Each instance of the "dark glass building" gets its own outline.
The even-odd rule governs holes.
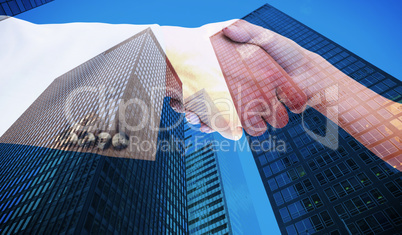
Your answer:
[[[56,79],[0,139],[0,234],[22,233],[27,234],[109,234],[113,233],[132,234],[187,234],[186,189],[184,147],[181,143],[184,139],[183,116],[173,111],[169,105],[170,98],[164,98],[172,91],[166,87],[174,88],[180,91],[181,83],[164,54],[151,30],[147,29],[115,46]],[[139,108],[132,105],[118,106],[121,102],[126,104],[131,99],[140,99],[149,106],[147,128],[156,125],[160,130],[135,130],[128,128],[137,123],[131,123],[145,116],[146,107]],[[66,102],[70,102],[69,117],[65,117],[66,111],[62,108]],[[163,148],[156,146],[155,152],[149,153],[149,148],[155,147],[154,143],[164,143]],[[98,100],[98,89],[102,89],[103,103]],[[78,89],[79,93],[69,100],[68,96]],[[144,154],[136,148],[144,143]],[[163,88],[151,93],[153,87]]]
[[[397,169],[401,168],[401,158],[400,137],[396,136],[394,144],[389,147],[390,157],[381,159],[374,154],[342,129],[339,129],[339,146],[335,151],[310,138],[303,126],[319,135],[324,135],[327,127],[336,125],[314,109],[308,108],[303,115],[289,113],[289,124],[281,129],[269,128],[264,134],[258,137],[247,136],[250,143],[257,142],[264,148],[253,148],[253,155],[282,234],[398,234],[402,229],[402,207],[400,202],[402,197],[402,175]],[[308,50],[317,53],[344,73],[377,93],[396,102],[402,102],[402,85],[400,81],[332,41],[267,4],[246,16],[243,19],[271,30],[289,38]],[[233,56],[229,56],[220,36],[215,35],[211,39],[229,87],[232,93],[239,84],[228,79],[232,75],[224,69],[231,66],[239,70],[231,73],[246,73],[247,69],[236,63]],[[286,143],[286,151],[278,151],[274,148],[272,136]]]
[[[21,13],[29,10],[47,3],[52,1],[54,0],[1,0],[0,3],[0,21],[7,18],[8,17],[17,15]]]

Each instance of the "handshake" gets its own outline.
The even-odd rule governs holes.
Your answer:
[[[289,121],[287,108],[294,113],[302,113],[308,105],[315,109],[337,124],[378,156],[386,160],[397,157],[401,150],[401,138],[398,133],[402,130],[402,122],[401,118],[402,105],[381,96],[343,73],[317,54],[303,48],[293,41],[269,30],[241,20],[233,22],[207,25],[197,29],[187,29],[175,27],[163,27],[166,43],[167,54],[182,81],[185,104],[172,101],[170,106],[179,112],[185,112],[188,122],[192,124],[200,124],[200,131],[208,133],[216,131],[226,138],[239,139],[242,135],[243,129],[252,136],[259,136],[267,130],[267,125],[277,128],[283,128]]]
[[[402,104],[385,98],[361,84],[339,70],[319,55],[306,49],[289,39],[267,29],[239,20],[210,24],[197,28],[187,28],[153,25],[149,26],[129,25],[94,25],[54,26],[33,27],[22,22],[9,19],[3,26],[5,34],[18,36],[21,40],[5,40],[4,45],[9,44],[3,54],[4,64],[9,63],[2,71],[4,77],[17,80],[23,85],[29,84],[25,89],[29,95],[36,77],[42,79],[39,84],[55,77],[56,72],[46,74],[47,78],[43,78],[43,69],[51,67],[53,71],[64,71],[75,67],[98,53],[98,48],[107,49],[126,38],[148,27],[152,28],[156,34],[159,43],[164,47],[168,58],[182,83],[183,98],[172,93],[171,107],[178,112],[185,113],[189,124],[200,124],[200,131],[207,133],[214,131],[229,139],[240,139],[244,131],[253,136],[258,136],[266,132],[269,125],[275,128],[282,128],[289,122],[288,112],[301,113],[308,107],[315,109],[342,128],[372,152],[398,169],[402,169],[402,136]],[[38,53],[27,53],[23,50],[15,51],[11,48],[29,48]],[[17,68],[20,63],[9,62],[22,60],[31,62],[24,64],[24,69]],[[12,97],[9,91],[2,89],[7,97]],[[68,42],[66,47],[59,46],[63,40]],[[348,60],[353,61],[353,57],[346,55]],[[26,71],[30,71],[30,76],[26,76]],[[53,59],[55,55],[59,56],[57,60]],[[54,105],[54,109],[63,108]],[[39,36],[33,38],[34,33]],[[335,52],[331,51],[335,59]],[[320,136],[313,137],[319,140]]]

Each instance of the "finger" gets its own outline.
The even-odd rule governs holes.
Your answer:
[[[194,113],[190,111],[186,110],[185,117],[188,123],[193,124],[193,125],[200,124],[200,120],[197,114]]]
[[[286,81],[283,85],[278,87],[277,92],[277,96],[280,102],[284,103],[289,109],[291,112],[295,113],[299,113],[303,112],[306,106],[307,102],[307,97],[305,93],[296,85],[292,82]]]
[[[275,83],[276,95],[278,95],[278,99],[282,102],[294,113],[300,113],[304,110],[307,100],[307,96],[303,91],[294,81],[276,60],[268,53],[264,58],[268,64],[259,67],[260,72],[264,67],[269,69],[265,69],[266,74],[270,73],[270,78],[265,78],[259,79],[259,77],[256,78],[261,84],[262,80],[269,79]],[[258,26],[254,25],[242,20],[241,20],[223,30],[223,33],[232,40],[238,42],[253,42],[259,46],[266,46],[273,41],[275,33]],[[257,39],[262,37],[263,40]],[[264,37],[260,36],[264,34]]]
[[[266,110],[266,111],[262,113],[261,117],[273,127],[278,128],[282,128],[287,125],[288,121],[288,114],[286,109],[283,104],[276,99],[273,99],[272,102],[271,106],[271,110]]]
[[[207,125],[205,123],[201,122],[200,131],[204,133],[211,133],[215,132],[214,130]]]
[[[242,43],[259,43],[259,40],[262,39],[262,42],[268,42],[269,40],[274,38],[277,34],[269,30],[256,25],[255,25],[243,20],[239,20],[227,27],[222,30],[225,36],[231,39],[232,41]]]
[[[311,68],[309,56],[313,53],[303,48],[293,41],[274,32],[259,26],[255,25],[243,20],[240,20],[222,30],[227,37],[236,42],[245,42],[256,45],[262,48],[291,76],[300,74],[307,69]]]
[[[186,110],[191,112],[197,115],[200,121],[201,125],[201,131],[209,133],[213,131],[219,132],[223,137],[234,140],[240,139],[242,135],[242,129],[236,127],[241,123],[237,121],[237,114],[234,107],[233,102],[229,101],[230,95],[226,97],[218,96],[218,99],[213,99],[209,96],[209,92],[204,89],[201,89],[185,99],[185,106]]]
[[[266,122],[262,117],[262,115],[268,111],[264,110],[263,105],[259,101],[254,99],[253,102],[250,102],[241,107],[239,107],[241,115],[241,119],[242,125],[245,131],[250,135],[255,136],[259,136],[261,135],[267,130],[267,126]],[[254,103],[258,103],[255,106]]]
[[[212,38],[212,42],[218,59],[220,62],[223,74],[227,83],[238,114],[243,127],[246,132],[254,137],[263,134],[267,129],[266,121],[270,124],[276,127],[283,127],[289,119],[283,111],[287,111],[280,104],[276,95],[276,86],[281,84],[287,79],[283,78],[279,81],[281,77],[278,68],[275,67],[274,61],[269,59],[266,52],[261,48],[257,46],[249,44],[234,44],[222,35],[217,35]],[[268,109],[271,113],[276,106],[281,109],[278,115],[267,115]],[[282,117],[284,120],[277,119]]]
[[[171,98],[169,104],[173,110],[179,113],[185,113],[185,110],[183,105],[181,101],[179,101],[176,99]]]
[[[243,98],[251,98],[258,101],[261,107],[257,109],[261,111],[260,116],[272,126],[276,128],[280,128],[286,125],[288,121],[288,117],[286,109],[278,99],[277,92],[279,90],[284,90],[288,92],[297,91],[296,89],[290,86],[292,79],[287,74],[276,62],[276,61],[261,48],[250,44],[245,44],[236,46],[244,66],[248,68],[249,78],[252,82],[253,93],[247,95]],[[301,99],[287,99],[286,101],[295,111],[295,107],[300,107],[299,103],[304,101]]]
[[[224,34],[233,41],[241,43],[246,43],[250,41],[251,39],[251,35],[242,27],[238,26],[235,24],[232,25],[223,29]]]

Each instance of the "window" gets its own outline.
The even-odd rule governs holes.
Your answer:
[[[382,229],[380,225],[376,219],[372,216],[369,216],[365,218],[365,220],[370,227],[373,232],[376,233],[382,232]]]
[[[305,187],[307,190],[308,191],[310,191],[314,189],[314,187],[309,179],[307,179],[303,181],[303,183]]]
[[[272,170],[272,173],[275,174],[285,169],[285,167],[282,162],[282,160],[278,161],[277,161],[271,164],[270,166]]]
[[[283,198],[286,202],[290,201],[299,196],[296,191],[295,192],[294,186],[289,186],[291,187],[286,188],[281,191]]]
[[[400,225],[402,221],[402,217],[400,217],[400,216],[394,208],[391,207],[384,210],[384,211],[388,217],[389,217],[391,221],[393,221],[395,225]]]
[[[350,173],[350,171],[346,166],[344,163],[341,163],[337,165],[338,167],[345,176],[347,174]]]
[[[345,207],[351,215],[355,215],[359,213],[358,208],[356,208],[355,204],[350,200],[344,202]]]
[[[387,177],[385,173],[377,166],[373,167],[372,166],[371,170],[377,178],[382,179]]]
[[[367,210],[366,206],[365,208],[365,203],[362,201],[360,197],[356,197],[352,199],[351,199],[353,203],[354,203],[356,207],[359,211],[359,212],[363,212]]]
[[[327,154],[323,154],[322,156],[323,160],[327,163],[326,164],[332,163],[330,162],[333,162],[333,159]]]
[[[302,141],[299,137],[297,137],[293,139],[294,142],[297,147],[302,147],[304,145]]]
[[[264,165],[267,163],[267,160],[265,156],[263,155],[259,157],[258,158],[262,167]]]
[[[323,185],[327,183],[327,181],[324,176],[320,173],[319,173],[315,175],[316,179],[319,181],[320,185]]]
[[[396,173],[400,173],[399,172],[398,170],[394,168],[390,165],[384,162],[383,161],[380,165],[383,170],[389,175],[392,175]]]
[[[269,188],[270,186],[271,191],[273,191],[279,188],[278,187],[278,186],[275,180],[276,179],[269,179],[268,182]]]
[[[318,231],[319,231],[324,228],[324,227],[319,217],[317,216],[319,215],[315,215],[311,217],[310,216],[310,220],[313,225],[313,226],[317,232]]]
[[[296,169],[300,178],[306,175],[306,173],[303,167],[301,166],[297,166]]]
[[[302,184],[300,183],[296,183],[294,186],[297,191],[298,195],[301,195],[305,193],[305,189],[304,189]]]
[[[400,189],[391,181],[391,182],[386,183],[385,185],[388,190],[393,194],[393,196],[397,198],[401,196],[402,194],[402,190]]]
[[[340,230],[333,230],[335,231],[331,231],[330,234],[331,235],[341,235],[339,231]]]
[[[296,172],[292,169],[287,172],[287,176],[291,179],[291,181],[298,179],[298,176]]]
[[[310,220],[309,219],[305,219],[301,221],[300,221],[295,224],[296,228],[300,235],[301,234],[312,234],[316,232]]]
[[[291,221],[291,218],[288,211],[286,207],[282,208],[279,211],[280,214],[284,223]]]
[[[315,159],[319,166],[320,167],[322,167],[326,165],[326,163],[321,156],[317,157]]]
[[[281,187],[291,182],[293,180],[289,177],[296,176],[294,171],[292,170],[290,171],[294,173],[293,174],[289,174],[288,176],[288,172],[283,173],[275,177],[277,183],[279,187]]]
[[[360,232],[353,223],[349,224],[347,226],[349,230],[352,234],[360,234]]]
[[[392,228],[393,227],[390,223],[390,222],[385,216],[382,212],[378,212],[373,215],[373,216],[379,223],[384,230],[387,230]]]
[[[310,156],[310,155],[309,151],[305,148],[300,149],[299,151],[304,159],[305,159]]]
[[[357,181],[355,177],[351,177],[353,178],[349,178],[348,180],[351,185],[356,191],[362,188],[361,184]]]
[[[335,152],[327,153],[331,158],[334,162],[335,161],[339,159],[340,159],[340,157],[337,152],[333,151]],[[339,148],[342,147],[341,145]]]
[[[376,206],[374,202],[370,196],[367,193],[363,193],[365,194],[360,195],[360,197],[367,208],[370,209],[374,208]]]
[[[337,213],[341,219],[345,219],[349,218],[349,217],[345,209],[342,204],[339,204],[334,207],[334,208]]]
[[[315,194],[311,196],[311,198],[314,204],[317,208],[321,207],[323,205],[322,201],[318,195],[319,194]]]
[[[276,192],[278,193],[274,193],[273,196],[275,200],[277,206],[279,206],[283,204],[284,202],[282,196],[280,192]]]
[[[294,153],[290,155],[289,154],[289,159],[292,164],[298,163],[299,161],[295,153]]]
[[[358,220],[356,223],[357,225],[363,233],[368,233],[370,231],[371,233],[370,228],[367,223],[363,220]]]
[[[348,183],[350,182],[346,180],[344,181],[343,181],[340,183],[345,191],[349,194],[353,192],[354,192],[354,190],[350,183]]]
[[[348,145],[353,149],[356,151],[360,149],[360,148],[359,144],[355,141],[357,140],[350,140],[352,141],[348,141]]]
[[[267,176],[267,178],[271,176],[272,174],[272,172],[269,166],[265,166],[263,169],[263,171],[266,178]]]
[[[337,199],[336,195],[335,194],[332,189],[333,188],[328,188],[323,191],[325,192],[327,197],[329,200],[329,201],[333,201]]]
[[[348,155],[349,154],[345,149],[343,146],[339,146],[338,151],[342,157],[344,157]]]
[[[363,173],[359,173],[358,175],[357,173],[357,177],[364,186],[370,185],[371,183],[370,179]]]
[[[328,180],[331,181],[335,180],[336,178],[335,176],[330,169],[328,169],[324,171],[324,173]]]
[[[342,197],[346,195],[346,193],[342,186],[339,184],[335,184],[333,187],[335,191],[338,195],[340,197]]]
[[[382,194],[379,190],[375,188],[376,189],[371,190],[370,193],[374,199],[377,203],[382,204],[385,202],[386,202],[386,200]]]
[[[314,171],[318,169],[318,167],[314,160],[310,160],[308,163],[309,166],[312,171]]]
[[[360,152],[359,156],[365,164],[369,164],[373,162],[372,158],[365,152],[361,153]]]
[[[315,144],[310,144],[312,145],[307,146],[308,149],[311,154],[313,155],[319,152],[317,150],[314,145]]]
[[[328,213],[327,211],[324,211],[320,213],[322,219],[325,225],[328,227],[334,224],[334,223],[332,219]]]
[[[286,230],[289,235],[298,235],[298,233],[297,233],[295,228],[293,224],[291,225],[286,227]]]
[[[354,170],[358,169],[359,167],[353,159],[350,159],[346,160],[346,162],[351,169]]]
[[[302,203],[306,211],[309,212],[313,210],[314,210],[313,204],[311,202],[309,198],[306,198],[302,200]]]
[[[289,205],[288,208],[289,211],[292,218],[293,219],[297,218],[307,213],[302,204],[300,201],[294,203]]]

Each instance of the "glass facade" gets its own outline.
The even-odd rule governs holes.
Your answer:
[[[169,96],[180,100],[181,88],[181,82],[165,55],[151,29],[147,29],[102,53],[55,79],[41,95],[1,137],[0,142],[5,143],[35,146],[75,151],[96,153],[106,156],[121,157],[150,160],[155,160],[156,146],[164,97]],[[114,140],[119,140],[119,135],[125,143],[124,147]]]
[[[215,140],[212,134],[201,133],[199,129],[186,122],[184,132],[186,149],[185,160],[186,170],[188,214],[188,228],[190,234],[232,234],[232,228],[224,190],[223,182],[216,149],[214,148]],[[202,116],[202,114],[206,114],[205,110],[206,106],[204,100],[210,101],[203,89],[186,99],[186,108],[195,111]],[[204,116],[204,121],[208,118]]]
[[[184,147],[181,143],[184,138],[184,133],[183,116],[173,111],[169,105],[170,98],[164,98],[168,92],[164,84],[179,89],[181,84],[149,28],[123,42],[56,79],[0,139],[0,234],[22,233],[31,234],[75,233],[106,234],[112,233],[135,234],[143,233],[152,234],[187,234],[186,188]],[[151,118],[151,123],[160,128],[153,140],[151,131],[135,132],[123,128],[119,121],[112,121],[119,111],[118,102],[122,102],[133,98],[154,101],[153,109],[159,117]],[[114,92],[108,97],[107,107],[102,109],[97,106],[95,96],[90,92],[86,93],[82,92],[73,103],[72,120],[81,120],[81,129],[63,120],[57,106],[62,104],[74,89],[99,85],[112,87]],[[144,158],[152,161],[133,159],[133,155],[139,154],[131,140],[132,136],[140,138],[144,135],[143,140],[158,143],[170,143],[166,145],[157,145],[154,159]],[[130,137],[130,143],[101,136],[109,133]],[[129,122],[139,115],[134,108],[127,108],[125,113]],[[161,84],[164,89],[160,89],[154,95],[150,95],[152,88]],[[116,124],[118,128],[107,128]],[[62,137],[67,130],[67,138]],[[49,139],[49,135],[56,139]]]
[[[186,168],[188,215],[188,225],[190,234],[231,234],[232,229],[225,195],[223,183],[216,152],[213,145],[214,140],[212,134],[203,134],[186,124],[185,127],[186,149]]]
[[[370,130],[380,132],[385,136],[392,134],[395,142],[390,143],[386,137],[383,141],[363,135],[361,141],[365,144],[369,142],[378,144],[379,148],[373,148],[376,154],[372,153],[362,144],[342,129],[339,129],[339,148],[333,150],[314,140],[305,132],[304,127],[319,135],[324,135],[326,128],[336,125],[314,109],[308,108],[302,115],[289,113],[289,123],[282,129],[269,128],[264,134],[258,137],[248,136],[249,143],[259,147],[252,149],[255,160],[282,234],[397,234],[402,229],[401,204],[402,180],[400,171],[401,163],[400,136],[398,138],[398,126],[394,132],[382,132],[374,119],[372,125],[379,128]],[[307,50],[317,53],[345,74],[379,94],[396,102],[402,102],[402,86],[400,81],[311,29],[269,5],[265,5],[243,18],[249,22],[262,26],[289,38]],[[215,35],[211,39],[230,91],[233,97],[238,86],[242,86],[245,93],[248,92],[245,97],[262,96],[263,90],[247,89],[253,85],[244,80],[235,81],[239,74],[246,73],[255,66],[251,64],[243,65],[240,60],[236,60],[219,35]],[[357,98],[367,100],[368,105],[386,120],[387,112],[383,111],[381,103],[370,100],[364,94]],[[285,141],[286,151],[279,151],[274,147],[276,139]],[[254,58],[253,63],[260,63],[259,58]],[[336,136],[326,136],[330,140]],[[264,83],[258,85],[264,88]]]
[[[54,0],[1,0],[0,3],[0,21],[10,16],[14,16],[21,13],[42,5],[52,1]]]

